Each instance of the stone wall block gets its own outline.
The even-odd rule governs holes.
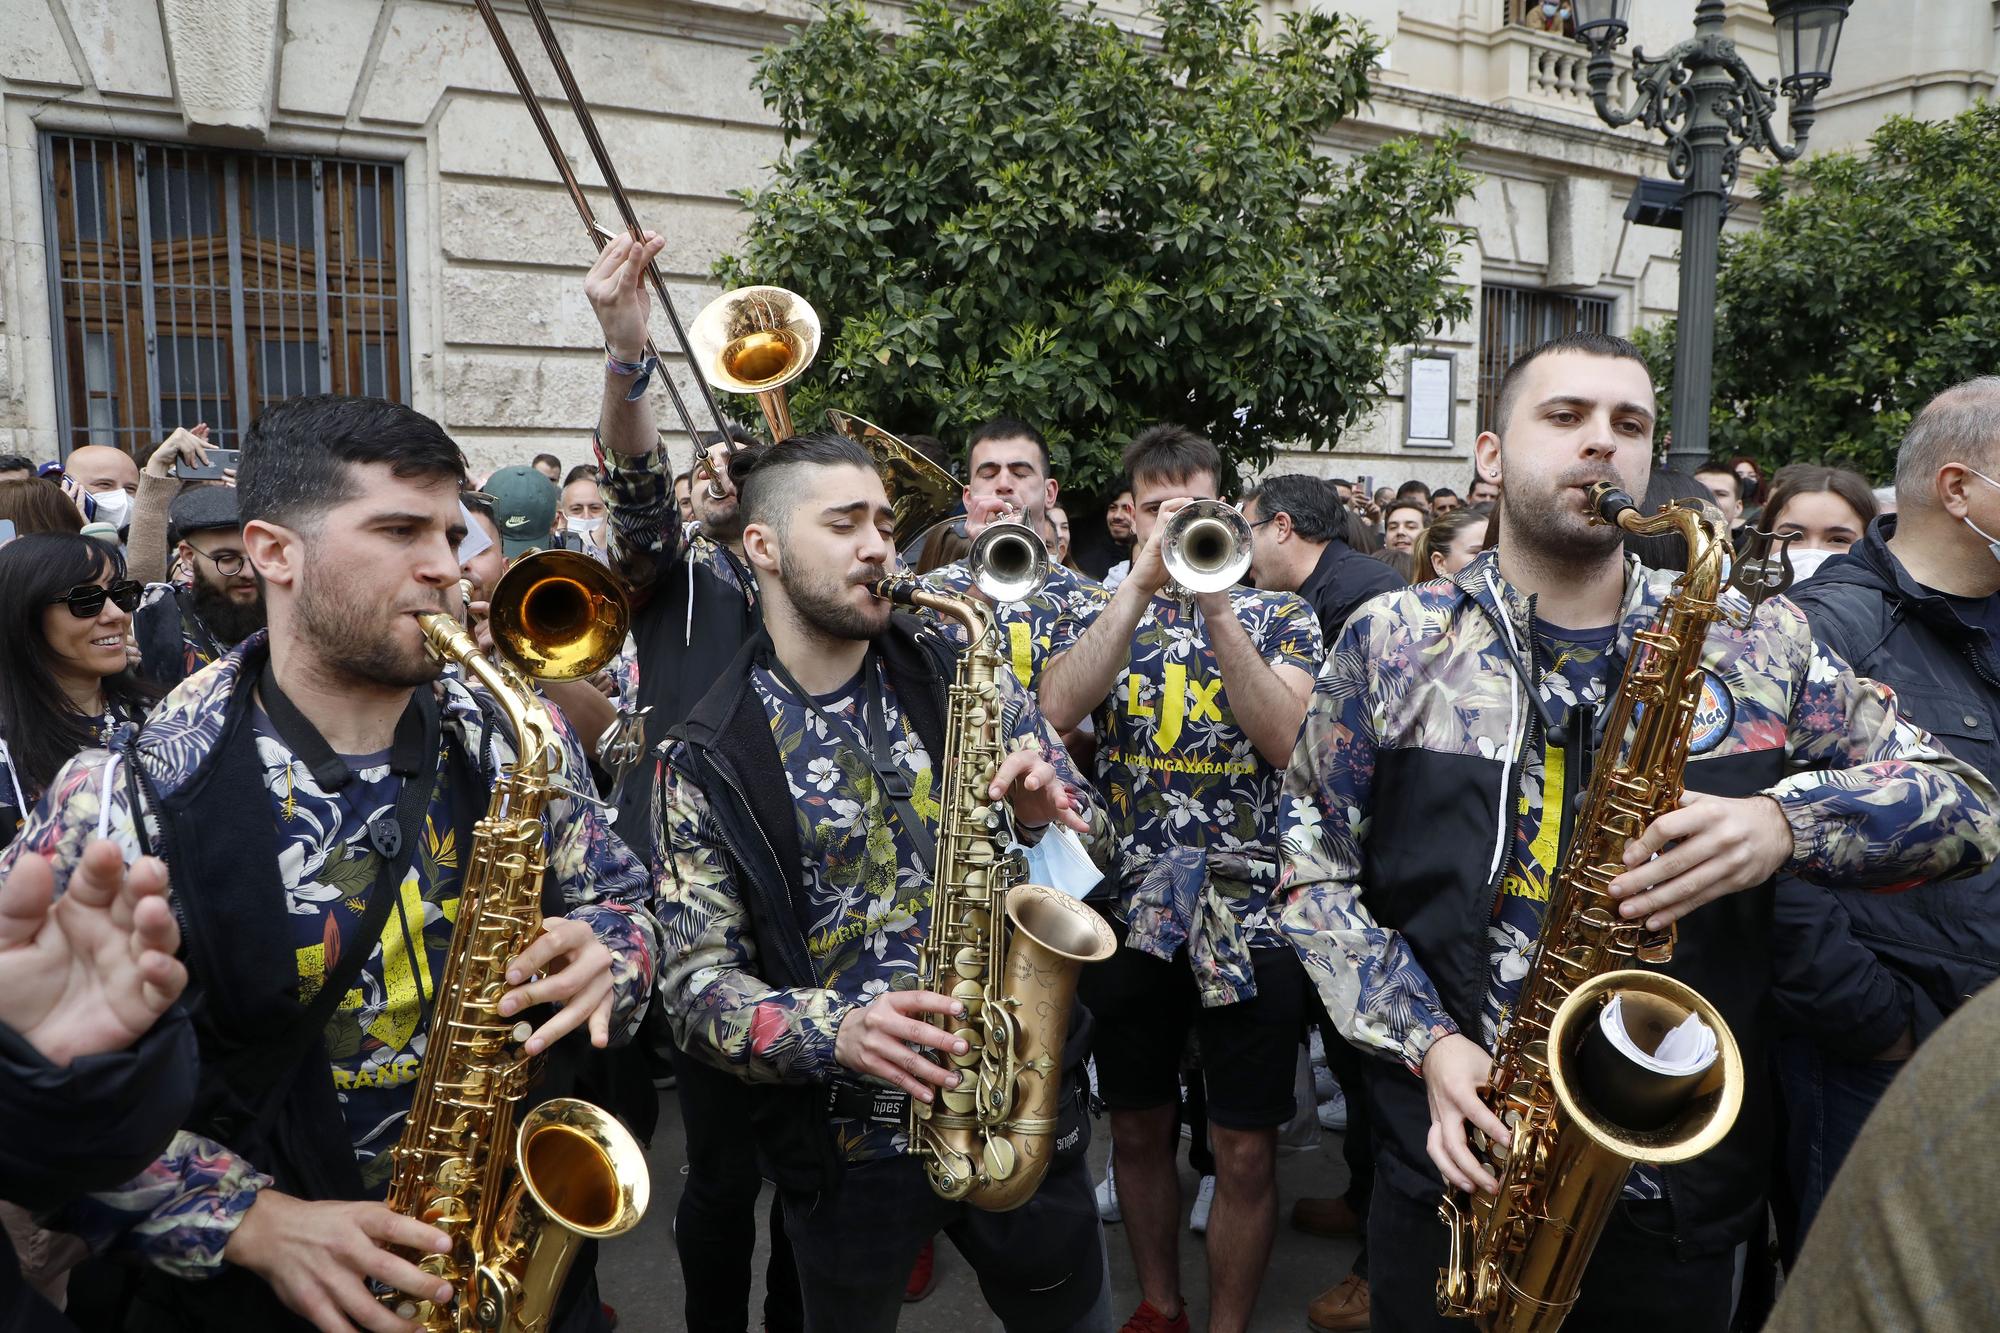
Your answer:
[[[1558,178],[1551,187],[1547,214],[1548,286],[1555,289],[1584,290],[1598,286],[1609,266],[1613,229],[1623,223],[1612,215],[1610,181],[1600,178],[1566,176]]]
[[[558,39],[587,102],[601,116],[606,108],[627,108],[753,122],[770,120],[751,84],[753,49],[560,19],[555,22]],[[367,119],[412,124],[427,122],[442,88],[517,94],[484,21],[472,6],[401,2],[392,15],[360,112]],[[563,94],[538,37],[524,14],[502,11],[502,21],[532,83],[555,117],[569,118]]]
[[[591,258],[592,246],[567,192],[548,188],[519,188],[496,183],[447,180],[441,187],[442,244],[448,259],[575,266],[579,274]],[[700,203],[635,195],[632,201],[645,227],[663,233],[668,243],[658,262],[669,277],[705,278],[721,256],[735,248],[743,235],[747,217],[733,201]],[[593,191],[591,202],[603,225],[619,226],[616,211],[605,192]]]
[[[84,82],[72,61],[50,6],[51,0],[0,0],[0,31],[6,38],[0,41],[0,77],[21,82],[78,89]]]
[[[277,68],[280,0],[159,0],[183,119],[190,130],[202,130],[260,141],[268,134]]]
[[[67,0],[66,7],[77,42],[90,68],[93,81],[100,91],[166,98],[173,97],[157,0]]]
[[[442,281],[443,337],[447,343],[540,349],[590,350],[602,347],[602,334],[583,291],[583,268],[568,271],[509,271],[486,268],[451,267],[446,270]],[[668,289],[685,324],[718,291],[718,287],[669,282]],[[670,326],[656,311],[653,326],[657,346],[672,346]]]
[[[623,185],[631,192],[725,199],[729,192],[765,183],[780,141],[769,131],[688,123],[661,118],[599,113],[596,118]],[[441,115],[438,127],[438,169],[442,176],[471,176],[559,184],[559,176],[518,100],[456,96]],[[581,132],[568,114],[551,113],[553,127],[578,179],[588,188],[603,184]]]
[[[279,74],[278,101],[282,110],[344,117],[352,102],[382,8],[382,0],[310,0],[309,4],[294,1],[286,6],[286,27]]]

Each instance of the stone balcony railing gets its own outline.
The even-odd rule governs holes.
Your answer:
[[[1587,48],[1573,39],[1511,25],[1498,31],[1491,53],[1502,67],[1501,101],[1522,104],[1518,109],[1561,109],[1596,121],[1588,75],[1589,54]],[[1611,81],[1610,96],[1615,104],[1626,105],[1632,95],[1632,75],[1622,60]]]

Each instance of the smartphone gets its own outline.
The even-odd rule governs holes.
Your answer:
[[[240,450],[222,448],[210,445],[205,448],[209,461],[206,465],[193,465],[184,460],[175,463],[171,470],[173,475],[183,480],[222,479],[225,469],[236,469],[240,459]]]
[[[1372,500],[1374,493],[1374,477],[1369,474],[1363,474],[1357,478],[1356,486],[1363,497]]]

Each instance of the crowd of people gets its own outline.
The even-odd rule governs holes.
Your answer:
[[[1511,366],[1463,489],[1277,472],[1231,494],[1216,445],[1170,422],[1137,434],[1103,514],[1072,505],[1029,416],[969,424],[957,456],[963,512],[901,549],[881,461],[845,435],[810,431],[768,445],[731,426],[677,471],[652,414],[643,269],[660,244],[614,238],[584,280],[608,353],[593,463],[566,471],[552,454],[478,478],[436,422],[385,401],[317,396],[274,404],[250,427],[234,470],[211,478],[205,430],[178,431],[143,460],[86,445],[53,470],[0,457],[0,767],[0,1056],[20,1067],[5,1117],[91,1160],[54,1187],[10,1161],[5,1196],[25,1282],[0,1293],[50,1327],[78,1328],[408,1330],[392,1301],[466,1299],[411,1261],[454,1240],[380,1203],[425,1061],[477,819],[516,748],[483,685],[428,655],[420,615],[461,614],[490,649],[493,595],[513,559],[560,547],[600,560],[630,591],[630,637],[597,679],[545,684],[561,765],[546,811],[544,933],[512,963],[501,1013],[530,1015],[526,1050],[551,1056],[539,1097],[576,1089],[652,1134],[656,1078],[674,1085],[688,1165],[673,1206],[685,1310],[608,1310],[586,1245],[565,1286],[554,1328],[888,1330],[933,1284],[937,1236],[956,1246],[1007,1329],[1234,1333],[1251,1327],[1279,1219],[1279,1138],[1315,1123],[1341,1133],[1347,1192],[1297,1201],[1289,1225],[1362,1244],[1303,1315],[1314,1329],[1439,1329],[1440,1194],[1493,1188],[1487,1143],[1508,1135],[1481,1092],[1519,996],[1594,754],[1633,643],[1673,593],[1684,550],[1591,521],[1592,483],[1719,512],[1741,560],[1776,560],[1790,586],[1708,631],[1682,802],[1635,838],[1611,891],[1624,918],[1680,932],[1668,971],[1708,996],[1734,1033],[1747,1075],[1736,1126],[1705,1156],[1634,1171],[1586,1273],[1568,1329],[1756,1329],[1774,1303],[1768,1237],[1790,1274],[1772,1327],[1946,1327],[1930,1311],[1993,1288],[1880,1241],[1880,1195],[1943,1231],[1993,1206],[1952,1179],[1927,1052],[1982,1016],[2000,960],[2000,740],[2000,379],[1956,386],[1915,417],[1886,498],[1852,471],[1734,460],[1684,476],[1654,467],[1654,387],[1631,344],[1599,334],[1558,338]],[[1043,535],[1050,571],[1033,595],[994,605],[1004,760],[989,779],[1025,855],[1102,914],[1119,947],[1082,971],[1048,1173],[1026,1206],[996,1213],[939,1197],[910,1149],[910,1107],[957,1088],[964,997],[922,990],[950,682],[967,645],[937,618],[895,610],[871,585],[900,568],[940,593],[977,596],[969,541],[1005,516]],[[1246,581],[1228,589],[1178,588],[1164,539],[1187,504],[1228,499],[1250,532]],[[1915,1140],[1864,1129],[1876,1104],[1929,1130],[1911,1177],[1893,1169]],[[1114,1309],[1107,1226],[1129,1247],[1138,1300]],[[1202,1235],[1206,1310],[1186,1300],[1182,1227]],[[643,728],[649,762],[629,776],[609,753],[620,728]],[[759,1225],[769,1236],[761,1316],[748,1311]],[[1178,1162],[1184,1127],[1200,1187],[1184,1199]],[[1087,1152],[1108,1131],[1110,1170],[1094,1179]]]

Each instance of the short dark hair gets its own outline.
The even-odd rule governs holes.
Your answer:
[[[1867,480],[1859,474],[1848,469],[1818,464],[1794,463],[1783,466],[1775,473],[1757,526],[1774,532],[1784,510],[1790,500],[1802,494],[1831,493],[1847,504],[1855,513],[1865,528],[1877,515],[1879,508]]]
[[[1355,483],[1351,480],[1343,477],[1333,477],[1328,479],[1328,484],[1337,487],[1347,487],[1351,489]]]
[[[580,479],[587,479],[596,482],[600,479],[596,466],[589,464],[581,464],[571,468],[563,479],[562,485],[566,486]]]
[[[1447,487],[1439,487],[1431,492],[1431,498],[1433,502],[1442,497],[1460,498],[1457,492]]]
[[[1050,459],[1046,441],[1041,432],[1024,421],[1009,417],[996,417],[982,424],[973,431],[968,440],[965,454],[967,473],[971,471],[973,453],[980,444],[994,440],[1025,438],[1035,446],[1040,459],[1042,478],[1047,479],[1050,474]]]
[[[722,430],[710,430],[698,432],[695,438],[699,449],[703,450],[725,441],[741,447],[759,446],[763,442],[746,428],[733,420],[724,418]]]
[[[1288,516],[1293,530],[1307,541],[1324,543],[1336,537],[1344,537],[1347,530],[1345,519],[1349,512],[1340,501],[1332,483],[1309,475],[1293,473],[1267,476],[1242,496],[1243,505],[1257,504],[1261,518],[1268,519],[1281,512]]]
[[[1397,494],[1399,498],[1414,495],[1420,495],[1428,500],[1432,494],[1430,487],[1419,479],[1411,479],[1405,481],[1398,489]]]
[[[730,460],[730,475],[739,496],[739,511],[745,524],[758,523],[776,527],[781,533],[806,479],[801,474],[808,469],[853,466],[880,473],[868,449],[846,436],[828,430],[792,436],[775,444],[738,451]]]
[[[1579,331],[1564,334],[1535,346],[1514,360],[1507,369],[1501,381],[1496,398],[1495,414],[1488,428],[1503,435],[1520,390],[1520,382],[1528,366],[1544,356],[1562,353],[1574,353],[1634,361],[1650,372],[1644,357],[1633,343],[1623,337],[1602,333]]]
[[[32,476],[36,469],[36,464],[31,458],[16,454],[0,454],[0,472],[23,471],[27,472]]]
[[[550,453],[539,453],[533,457],[530,465],[538,468],[545,464],[560,470],[561,463],[558,457]]]
[[[1148,428],[1135,437],[1123,452],[1123,468],[1133,487],[1146,478],[1180,482],[1206,472],[1219,485],[1222,478],[1222,461],[1218,448],[1205,437],[1178,424],[1162,423]]]
[[[1383,510],[1382,516],[1384,528],[1395,512],[1404,509],[1410,509],[1420,514],[1427,527],[1433,517],[1428,508],[1421,502],[1413,498],[1398,498],[1390,502]]]
[[[1717,460],[1710,460],[1695,467],[1691,475],[1697,477],[1704,475],[1726,476],[1737,482],[1740,490],[1741,480],[1727,463]]]
[[[356,495],[352,466],[383,463],[399,478],[438,477],[464,484],[467,464],[458,446],[438,423],[406,406],[385,399],[334,395],[309,395],[274,403],[255,420],[244,438],[237,480],[238,512],[245,523],[258,520],[302,528]]]
[[[692,468],[680,471],[673,476],[673,485],[677,486],[683,482],[692,483]]]
[[[85,524],[81,513],[56,482],[44,478],[32,477],[0,488],[0,518],[14,523],[17,537],[46,532],[79,533]]]

